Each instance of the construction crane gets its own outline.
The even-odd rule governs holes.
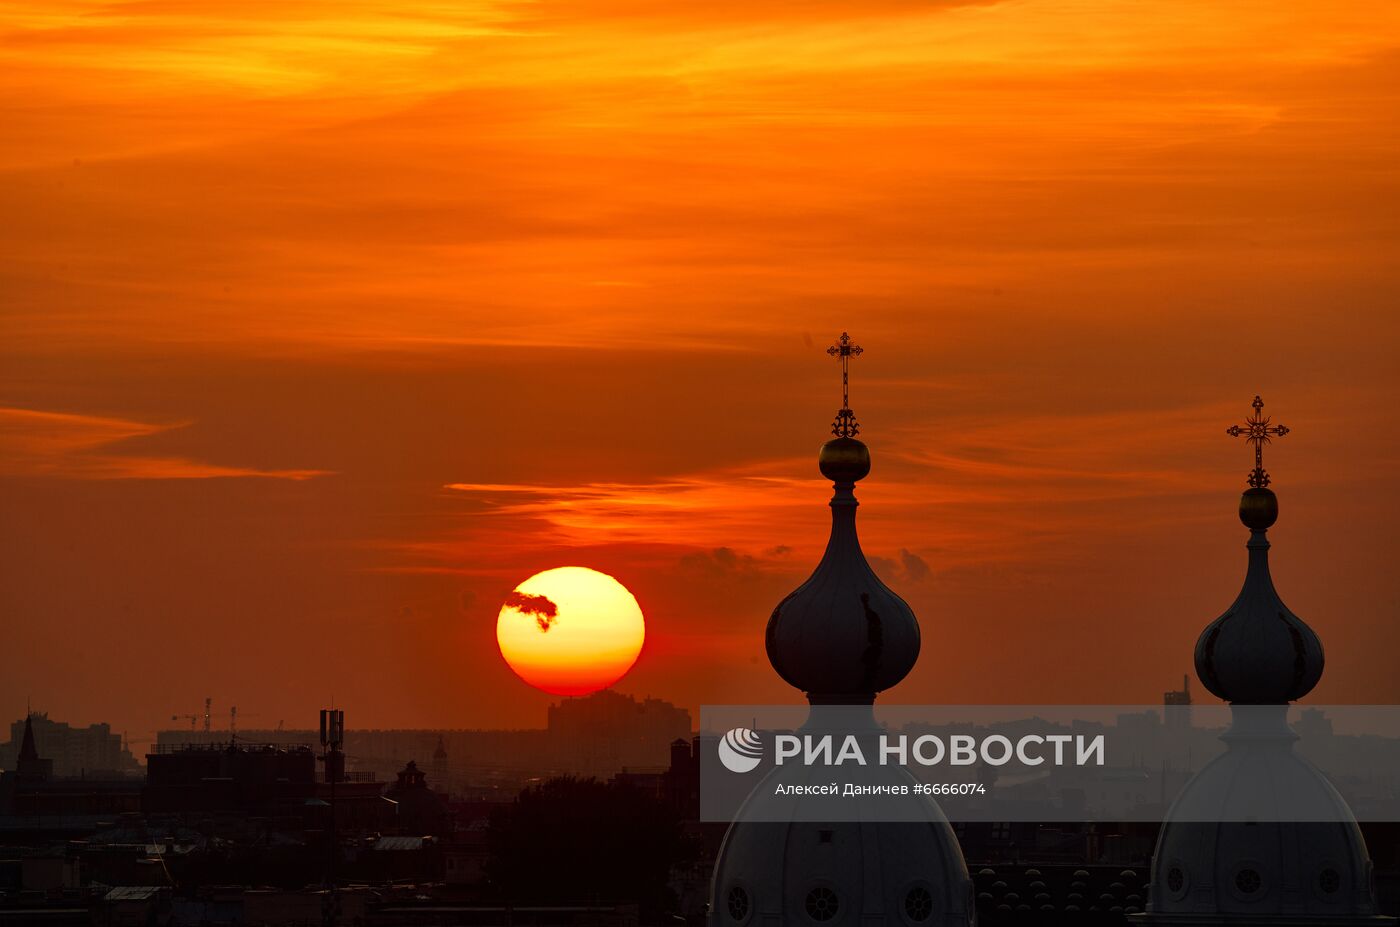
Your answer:
[[[172,714],[171,721],[189,720],[191,735],[196,732],[198,724],[202,721],[203,732],[207,741],[211,733],[212,697],[206,697],[204,701],[204,709],[203,714]]]
[[[196,725],[201,716],[196,714],[181,715],[177,714],[170,717],[172,722],[184,719],[189,720],[191,727],[190,729],[192,734],[196,731]]]
[[[231,742],[236,738],[237,726],[237,721],[240,715],[239,710],[237,706],[231,706],[230,711],[229,733]],[[251,717],[261,717],[257,712],[242,712],[242,717],[246,718]]]

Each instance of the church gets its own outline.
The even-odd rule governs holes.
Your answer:
[[[975,923],[974,888],[953,829],[932,799],[925,799],[920,820],[897,822],[804,822],[745,821],[743,809],[726,836],[715,867],[710,900],[711,925],[850,924],[883,923],[955,927]],[[863,554],[857,535],[855,484],[870,473],[871,457],[849,403],[849,361],[863,350],[845,334],[829,350],[843,365],[843,402],[832,426],[833,438],[821,447],[818,463],[822,475],[833,482],[831,534],[824,555],[809,579],[778,603],[766,626],[766,653],[776,673],[805,696],[813,711],[808,725],[819,724],[823,706],[871,706],[879,693],[896,685],[912,670],[920,651],[920,627],[910,606],[879,579]],[[761,799],[766,784],[760,782],[754,796]]]
[[[1377,916],[1373,864],[1353,814],[1324,774],[1294,751],[1299,735],[1287,722],[1288,705],[1310,693],[1322,676],[1325,653],[1318,635],[1283,603],[1270,575],[1267,532],[1278,519],[1279,503],[1261,459],[1264,444],[1289,432],[1263,415],[1263,400],[1256,395],[1248,422],[1228,428],[1229,435],[1244,436],[1254,445],[1255,463],[1239,505],[1239,519],[1249,531],[1247,570],[1241,591],[1228,610],[1203,630],[1195,648],[1195,669],[1203,686],[1230,705],[1234,721],[1223,736],[1227,750],[1194,776],[1168,811],[1155,849],[1145,924],[1208,927],[1247,924],[1329,925],[1394,923],[1394,918]],[[1303,808],[1322,808],[1327,812],[1304,821],[1287,822]]]
[[[1227,750],[1193,777],[1166,813],[1153,856],[1144,909],[1118,906],[1110,910],[1144,925],[1385,925],[1395,919],[1378,915],[1370,856],[1356,820],[1323,774],[1292,750],[1297,735],[1287,723],[1288,705],[1309,693],[1323,674],[1323,649],[1317,635],[1282,603],[1269,573],[1267,532],[1278,516],[1278,502],[1262,463],[1262,447],[1289,429],[1270,423],[1257,396],[1248,422],[1227,431],[1254,444],[1255,466],[1240,504],[1240,518],[1250,532],[1246,578],[1235,604],[1202,632],[1195,651],[1196,675],[1209,691],[1232,705],[1236,721],[1223,737]],[[766,778],[731,823],[714,868],[709,901],[710,926],[844,924],[975,925],[978,895],[955,833],[932,798],[912,821],[774,822],[751,810],[764,800]],[[844,333],[828,351],[842,362],[843,402],[817,460],[822,474],[833,483],[831,534],[825,552],[810,577],[775,606],[766,626],[766,652],[774,671],[810,703],[808,727],[820,726],[823,706],[872,706],[878,694],[897,685],[914,667],[920,648],[919,624],[909,605],[879,579],[862,552],[856,530],[855,484],[869,474],[871,457],[849,403],[849,362],[863,351]],[[1259,821],[1235,820],[1227,805],[1245,794],[1304,796],[1328,809],[1327,821],[1288,823],[1288,807],[1265,809]],[[1102,907],[1046,904],[1042,912],[1105,911]]]

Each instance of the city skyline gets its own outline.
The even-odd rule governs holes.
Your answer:
[[[1257,393],[1295,431],[1268,456],[1282,508],[1272,554],[1282,594],[1327,640],[1328,664],[1313,703],[1396,703],[1400,682],[1381,654],[1400,644],[1387,532],[1398,513],[1395,232],[1394,10],[1372,6],[1225,4],[1212,7],[802,3],[771,10],[493,4],[390,15],[367,3],[328,9],[296,0],[265,13],[224,4],[189,18],[160,6],[19,5],[8,23],[0,200],[6,206],[0,351],[0,608],[7,625],[0,703],[137,734],[214,699],[256,728],[336,701],[367,727],[537,727],[553,698],[517,680],[495,646],[496,613],[515,586],[540,570],[579,564],[613,575],[638,597],[648,632],[640,658],[616,689],[683,705],[792,701],[761,657],[764,621],[819,557],[830,518],[815,453],[840,402],[839,373],[822,351],[844,329],[866,347],[850,389],[879,476],[861,490],[861,540],[877,571],[921,617],[925,656],[896,694],[904,703],[1149,703],[1188,670],[1198,630],[1238,591],[1246,541],[1233,512],[1253,455],[1225,433]]]

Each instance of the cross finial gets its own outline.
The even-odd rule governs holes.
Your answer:
[[[1252,488],[1263,488],[1269,485],[1270,479],[1262,464],[1262,446],[1271,442],[1271,437],[1281,437],[1289,433],[1290,429],[1282,424],[1272,426],[1270,417],[1263,416],[1262,411],[1264,403],[1257,394],[1252,403],[1253,412],[1244,424],[1233,425],[1226,429],[1226,433],[1234,437],[1244,436],[1249,443],[1253,444],[1255,453],[1255,468],[1249,475],[1248,482]]]
[[[832,426],[832,434],[838,437],[853,437],[859,433],[859,427],[853,412],[849,406],[849,365],[851,358],[859,356],[863,353],[863,348],[853,343],[848,333],[843,332],[836,343],[828,347],[827,352],[830,356],[837,357],[841,360],[843,400],[841,408],[838,412]]]

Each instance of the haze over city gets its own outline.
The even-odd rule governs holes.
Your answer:
[[[295,1],[273,5],[15,4],[6,10],[0,102],[0,470],[0,610],[6,624],[0,703],[78,722],[107,721],[139,745],[211,696],[255,727],[298,726],[333,699],[362,727],[542,727],[550,696],[517,678],[496,646],[500,605],[532,573],[576,564],[611,574],[634,593],[647,622],[644,649],[617,689],[684,705],[793,701],[763,657],[763,626],[774,605],[812,569],[827,539],[829,487],[814,462],[841,394],[826,345],[848,328],[867,351],[852,367],[852,394],[875,465],[860,491],[862,541],[878,572],[919,614],[925,655],[896,695],[904,703],[1153,703],[1189,669],[1195,637],[1238,590],[1245,552],[1234,508],[1252,459],[1226,432],[1258,393],[1293,432],[1267,452],[1282,506],[1273,556],[1282,594],[1327,641],[1328,669],[1312,701],[1395,703],[1400,687],[1390,662],[1400,584],[1387,542],[1397,514],[1396,211],[1398,12],[1382,4],[849,3],[648,5],[611,1],[396,6]]]

